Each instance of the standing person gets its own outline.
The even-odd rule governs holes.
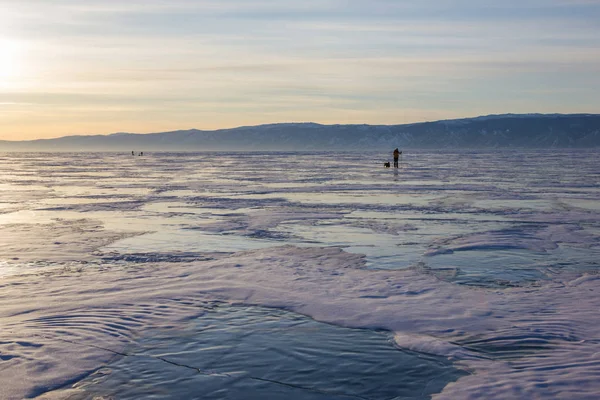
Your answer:
[[[399,155],[402,153],[397,149],[399,148],[396,148],[393,153],[394,163],[394,167],[397,168],[399,167],[398,163]]]

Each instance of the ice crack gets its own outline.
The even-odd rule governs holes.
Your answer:
[[[60,341],[85,347],[89,347],[101,350],[124,357],[149,357],[166,363],[174,366],[193,370],[201,375],[215,377],[225,377],[232,378],[235,376],[225,373],[218,373],[206,371],[191,365],[176,362],[164,357],[148,355],[144,354],[128,353],[92,344],[86,344],[71,340],[60,338],[51,338]],[[355,394],[350,394],[339,392],[322,390],[304,386],[271,379],[263,378],[250,375],[243,377],[251,380],[269,383],[325,395],[329,395],[359,399],[364,400],[374,400],[370,398]],[[33,335],[35,336],[42,337],[46,339],[50,339],[49,337],[42,335]],[[95,371],[93,371],[85,375],[85,377],[90,376]]]

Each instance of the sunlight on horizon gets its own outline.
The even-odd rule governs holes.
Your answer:
[[[0,38],[0,87],[9,86],[18,75],[22,67],[20,64],[20,50],[17,42],[6,39]]]
[[[600,6],[597,2],[533,1],[529,3],[460,0],[452,3],[427,0],[418,3],[382,0],[348,2],[342,9],[336,0],[296,2],[289,0],[240,1],[142,0],[93,2],[25,0],[21,2],[0,0],[0,140],[17,140],[121,132],[145,133],[194,128],[204,130],[283,122],[313,122],[327,124],[398,124],[506,113],[597,113],[600,109],[600,74],[600,25]]]

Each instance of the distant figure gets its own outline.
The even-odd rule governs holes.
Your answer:
[[[133,157],[135,155],[134,151],[132,151],[131,154]]]
[[[138,156],[143,156],[143,152],[140,152]]]
[[[398,168],[398,162],[399,156],[403,153],[397,149],[399,148],[396,148],[393,153],[394,163],[394,167],[397,168]]]
[[[385,162],[384,165],[385,168],[390,168],[390,162]]]

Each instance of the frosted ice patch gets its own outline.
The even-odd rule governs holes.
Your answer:
[[[125,233],[106,231],[103,226],[96,221],[81,219],[79,220],[56,220],[49,223],[15,223],[8,224],[1,226],[0,249],[0,257],[11,264],[38,262],[49,264],[53,263],[75,261],[79,262],[90,261],[96,259],[93,253],[101,247],[137,233]],[[21,217],[26,221],[29,216],[23,211]]]
[[[549,235],[536,235],[541,229],[534,227],[520,226],[496,231],[476,233],[469,235],[459,236],[452,238],[443,238],[431,244],[432,248],[425,253],[429,256],[434,256],[438,254],[445,254],[457,251],[490,250],[523,249],[539,252],[541,252],[557,248],[557,243],[551,240]]]

